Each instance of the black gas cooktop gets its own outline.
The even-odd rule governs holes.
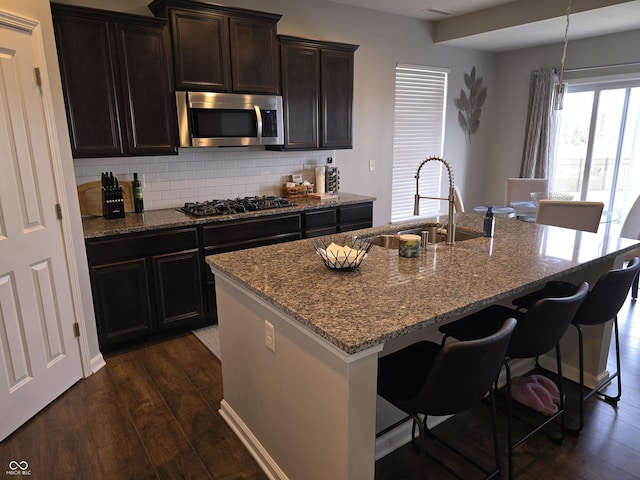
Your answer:
[[[177,209],[192,216],[202,217],[232,214],[287,207],[294,205],[290,201],[284,198],[272,196],[255,196],[249,197],[220,200],[213,200],[201,202],[191,202],[185,203],[184,207]]]

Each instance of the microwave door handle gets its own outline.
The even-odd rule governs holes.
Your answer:
[[[255,105],[254,109],[256,113],[257,127],[257,139],[259,143],[261,141],[262,133],[262,127],[263,129],[262,123],[262,119],[261,112],[259,106]]]

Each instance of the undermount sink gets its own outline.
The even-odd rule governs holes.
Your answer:
[[[447,238],[447,227],[431,226],[417,228],[399,231],[397,234],[381,234],[370,238],[371,243],[389,249],[399,249],[399,235],[410,234],[420,235],[422,231],[428,231],[429,235],[428,242],[432,244],[446,242]],[[481,233],[472,232],[456,229],[454,237],[455,242],[460,242],[481,237]]]

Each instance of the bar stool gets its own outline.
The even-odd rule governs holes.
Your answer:
[[[457,474],[440,460],[429,454],[426,447],[426,434],[431,436],[484,473],[487,479],[500,476],[501,469],[498,445],[494,392],[494,383],[500,370],[509,341],[517,321],[511,318],[506,320],[485,338],[464,342],[452,342],[443,346],[433,342],[421,341],[379,359],[378,374],[378,394],[413,418],[412,443],[415,447],[415,428],[418,427],[423,448],[423,452],[453,475],[459,478]],[[492,409],[492,421],[495,458],[495,469],[490,471],[467,457],[454,447],[435,435],[427,427],[428,415],[443,416],[462,412],[481,402],[488,391]]]
[[[579,424],[577,428],[570,430],[574,433],[578,433],[584,428],[584,402],[593,395],[597,393],[606,401],[615,405],[621,397],[621,377],[618,323],[617,315],[625,301],[631,287],[640,270],[640,257],[633,257],[625,268],[614,269],[607,272],[600,277],[578,310],[572,322],[578,333],[580,398],[579,405]],[[604,324],[613,318],[616,359],[616,371],[601,381],[585,394],[584,375],[584,351],[583,326]],[[520,308],[529,308],[536,299],[549,295],[551,292],[569,294],[577,289],[576,285],[566,282],[550,282],[542,289],[513,301]],[[617,377],[617,395],[613,396],[607,395],[600,391]]]
[[[459,320],[442,326],[438,329],[444,334],[443,343],[450,337],[465,341],[484,336],[486,331],[490,331],[503,322],[505,318],[515,317],[518,322],[507,348],[504,361],[506,376],[508,434],[508,478],[513,479],[513,451],[535,433],[559,418],[561,423],[561,434],[556,442],[563,443],[566,433],[565,408],[560,342],[576,312],[587,294],[590,286],[584,281],[573,295],[559,298],[544,298],[537,301],[525,312],[499,305],[493,305]],[[555,348],[556,357],[559,397],[559,404],[557,412],[546,417],[541,423],[528,433],[517,440],[513,440],[512,382],[510,362],[515,359],[535,358]]]

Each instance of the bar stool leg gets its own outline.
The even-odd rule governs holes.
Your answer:
[[[619,337],[619,333],[617,315],[613,319],[614,327],[615,340],[616,352],[616,364],[617,372],[616,372],[618,388],[618,392],[616,396],[611,396],[600,393],[609,403],[615,404],[620,400],[622,391],[621,376],[621,365],[620,354]]]
[[[513,434],[512,413],[513,415],[512,398],[511,369],[508,361],[505,361],[506,382],[507,394],[507,431],[508,453],[508,479],[513,480]]]
[[[566,426],[566,419],[565,408],[566,410],[564,387],[562,367],[561,352],[561,348],[559,344],[556,347],[556,353],[558,376],[558,387],[560,398],[560,403],[559,407],[561,422],[561,437],[557,441],[558,444],[563,444],[565,440],[566,436],[567,427]]]
[[[579,424],[577,428],[570,428],[569,431],[575,434],[579,434],[582,430],[584,426],[584,402],[595,393],[602,395],[604,400],[615,405],[620,400],[622,391],[621,374],[621,367],[618,323],[616,314],[613,320],[616,355],[616,372],[603,381],[593,389],[584,395],[585,386],[584,379],[584,340],[582,327],[578,324],[574,324],[578,333],[579,373]],[[617,377],[617,395],[613,396],[607,395],[599,391],[604,387],[609,384],[613,377]]]

